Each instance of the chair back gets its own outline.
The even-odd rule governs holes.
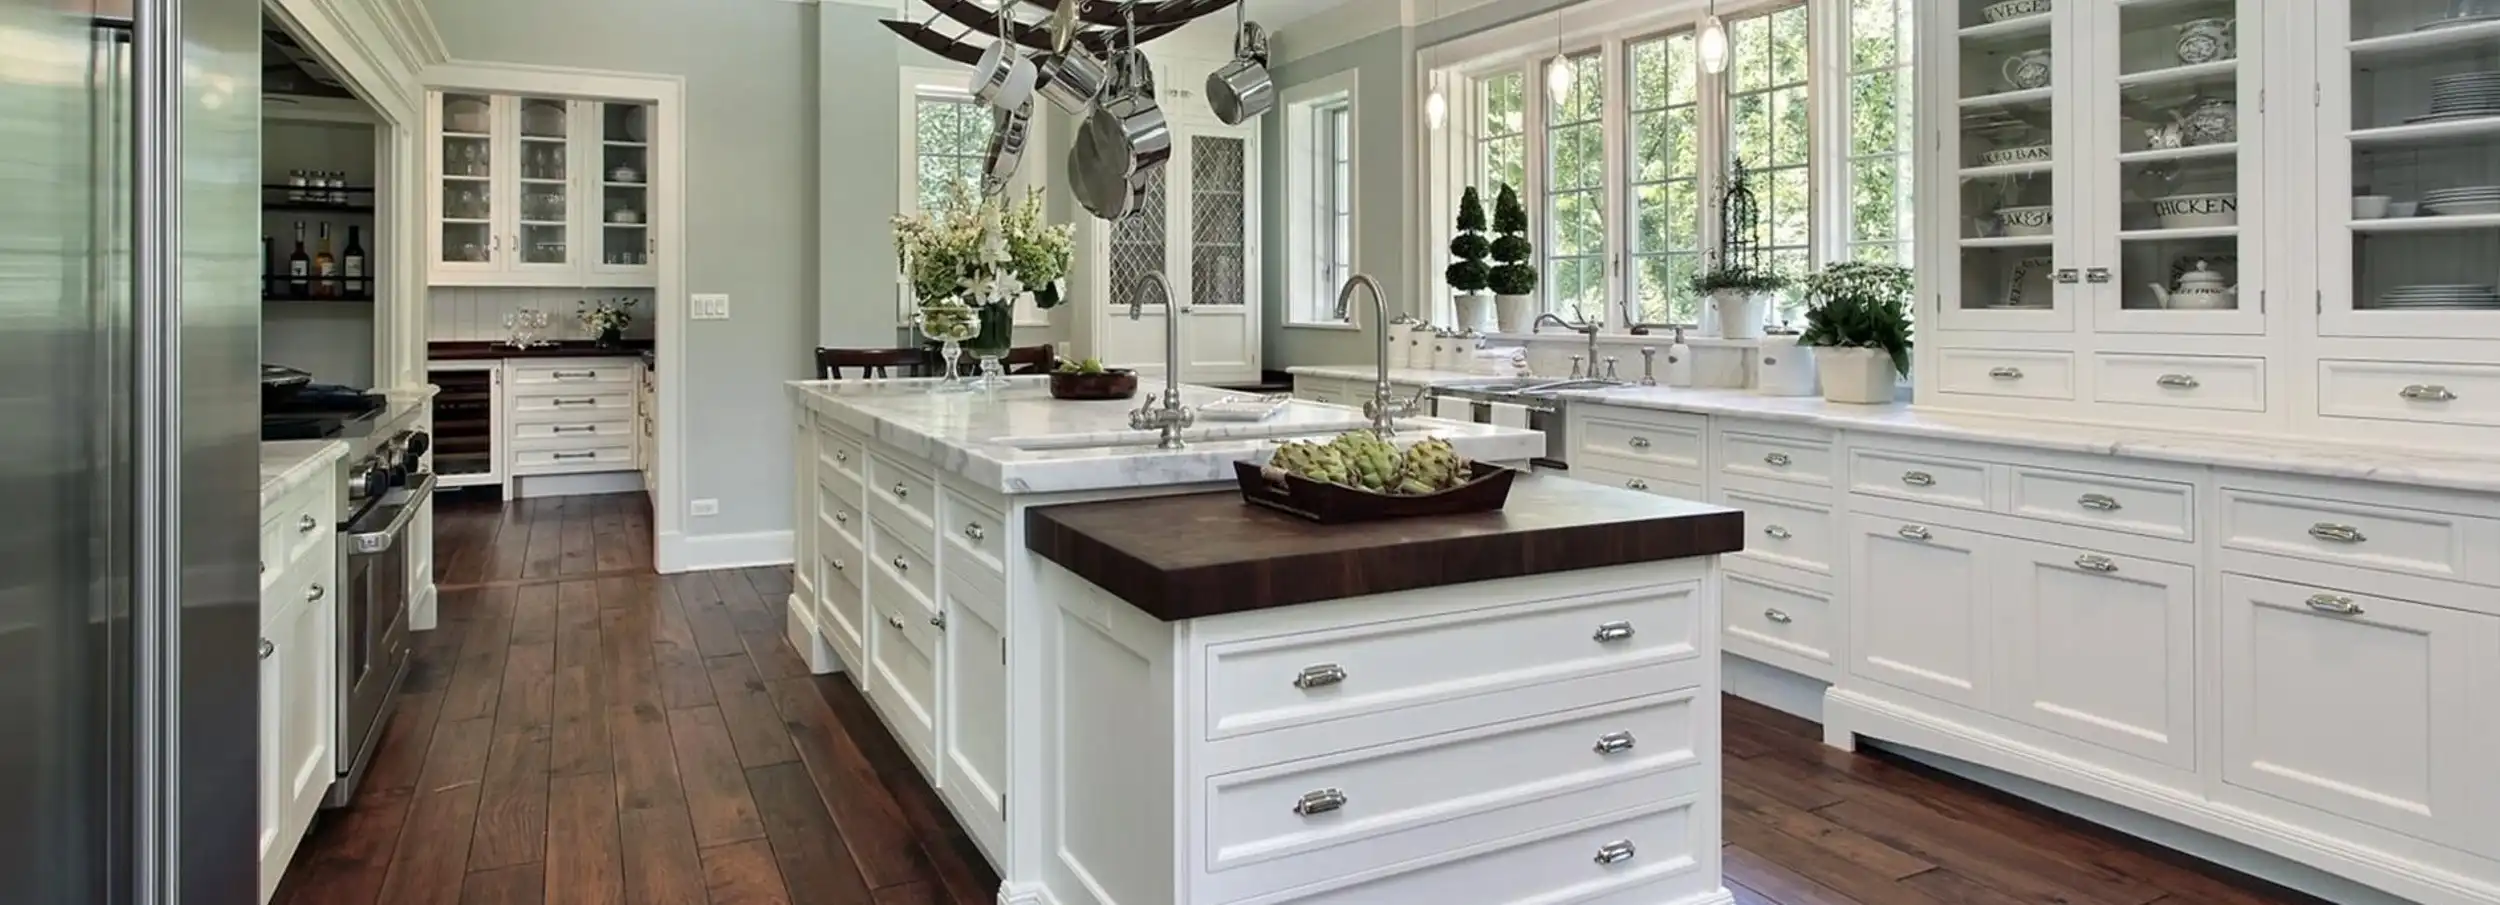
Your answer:
[[[879,379],[893,377],[921,377],[927,369],[927,353],[921,348],[832,348],[818,347],[815,352],[818,379],[845,379],[844,369],[856,369],[861,379]]]
[[[1008,374],[1019,375],[1046,374],[1056,365],[1055,349],[1047,343],[1037,345],[1011,348],[1006,356],[1002,357],[1002,366]]]

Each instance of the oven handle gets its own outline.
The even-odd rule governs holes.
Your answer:
[[[379,554],[389,551],[424,504],[428,501],[436,483],[436,477],[428,472],[410,492],[407,504],[402,505],[382,530],[370,532],[358,532],[346,535],[345,540],[354,554],[361,555]]]

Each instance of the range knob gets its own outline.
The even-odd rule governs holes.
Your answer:
[[[377,457],[356,465],[349,471],[347,491],[350,501],[356,501],[381,497],[389,492],[394,480],[392,470],[387,462]]]
[[[402,474],[413,475],[421,471],[422,458],[431,448],[430,433],[413,430],[402,433],[397,439],[402,453],[398,463]]]

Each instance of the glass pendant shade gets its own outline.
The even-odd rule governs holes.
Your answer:
[[[1556,105],[1564,104],[1574,83],[1575,75],[1574,69],[1566,58],[1556,57],[1549,66],[1548,75],[1549,96]]]
[[[1425,101],[1425,110],[1429,128],[1436,131],[1442,128],[1447,118],[1447,100],[1437,85],[1431,91]]]
[[[1704,20],[1698,37],[1698,50],[1702,67],[1713,75],[1724,73],[1729,63],[1729,46],[1727,34],[1723,23],[1713,14]]]

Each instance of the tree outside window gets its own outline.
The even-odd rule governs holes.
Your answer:
[[[1478,120],[1476,146],[1476,183],[1488,196],[1504,184],[1524,189],[1526,174],[1526,118],[1523,73],[1514,70],[1482,79],[1477,84]]]
[[[1695,36],[1688,32],[1633,42],[1629,47],[1629,206],[1635,214],[1628,240],[1634,283],[1632,287],[1633,316],[1640,324],[1691,324],[1699,322],[1698,299],[1685,284],[1701,263],[1699,70]]]
[[[965,196],[977,196],[980,190],[986,153],[993,125],[991,111],[967,98],[919,97],[915,115],[916,199],[921,210],[941,209],[959,189]]]
[[[1856,261],[1912,265],[1914,76],[1910,0],[1850,0],[1849,143],[1849,216],[1848,257]]]
[[[1608,293],[1606,209],[1607,190],[1604,79],[1600,52],[1593,51],[1563,58],[1563,64],[1572,74],[1571,86],[1560,102],[1551,106],[1546,135],[1544,277],[1546,309],[1579,321],[1605,319]]]
[[[1808,69],[1809,53],[1808,9],[1802,4],[1728,23],[1732,64],[1728,72],[1729,154],[1753,174],[1766,229],[1765,244],[1771,266],[1793,276],[1803,276],[1812,264]],[[1802,322],[1803,294],[1793,289],[1783,292],[1775,303],[1774,320],[1792,323]]]

